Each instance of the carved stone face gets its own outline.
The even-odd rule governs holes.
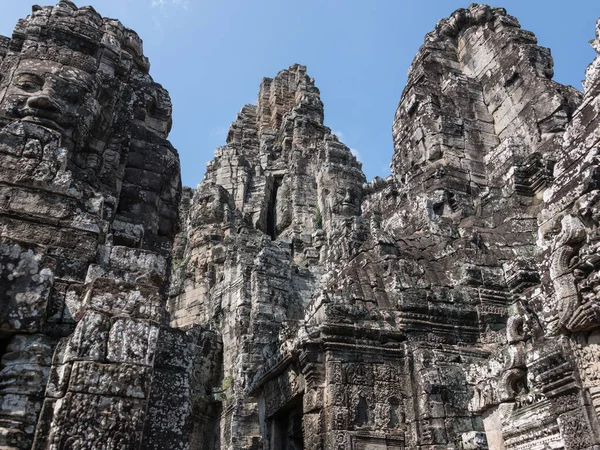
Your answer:
[[[207,185],[199,188],[194,197],[193,208],[190,212],[191,222],[195,226],[221,223],[228,218],[228,211],[233,209],[233,205],[230,204],[230,199],[225,189],[220,186],[214,185]]]
[[[359,214],[360,209],[359,204],[360,206],[360,201],[357,193],[350,189],[345,189],[343,192],[343,197],[342,204],[340,212],[346,215],[355,215]]]
[[[15,70],[3,100],[0,104],[0,115],[10,119],[18,119],[38,124],[57,131],[64,135],[71,136],[75,134],[83,123],[94,119],[100,113],[100,105],[94,97],[94,76],[79,69],[70,66],[66,66],[54,61],[30,59],[21,61]]]

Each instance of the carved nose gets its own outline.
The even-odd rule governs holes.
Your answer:
[[[37,96],[33,96],[29,98],[27,102],[27,106],[32,108],[48,110],[49,111],[54,111],[58,110],[58,106],[51,98],[46,95],[39,95]]]

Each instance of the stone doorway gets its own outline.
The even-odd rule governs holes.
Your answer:
[[[302,403],[302,396],[301,395],[271,418],[271,430],[270,449],[275,450],[304,450],[303,439],[303,433],[302,420],[303,416]]]

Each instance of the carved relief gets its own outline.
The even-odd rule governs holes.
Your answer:
[[[83,448],[323,449],[531,449],[552,448],[587,449],[599,445],[600,383],[600,267],[598,125],[598,60],[589,68],[585,95],[552,81],[552,55],[504,9],[474,4],[438,22],[415,58],[393,124],[394,153],[391,176],[367,184],[359,162],[325,124],[319,91],[303,66],[295,65],[262,82],[256,104],[242,108],[197,190],[188,189],[181,205],[178,155],[166,139],[171,126],[171,104],[167,93],[150,78],[140,38],[116,21],[62,0],[54,7],[38,7],[18,25],[11,39],[0,37],[0,389],[0,447],[69,449]],[[550,240],[546,228],[560,233]]]

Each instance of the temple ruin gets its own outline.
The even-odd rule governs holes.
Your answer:
[[[354,155],[324,123],[324,108],[314,80],[297,64],[260,83],[256,104],[243,106],[197,188],[181,187],[179,154],[168,141],[172,108],[168,93],[150,77],[140,37],[118,21],[66,0],[39,8],[18,22],[11,38],[0,37],[0,450],[118,449],[123,450],[338,450],[600,449],[600,19],[592,45],[599,54],[587,69],[583,91],[554,82],[551,53],[502,8],[473,4],[436,24],[415,57],[393,121],[392,175],[368,181]]]

